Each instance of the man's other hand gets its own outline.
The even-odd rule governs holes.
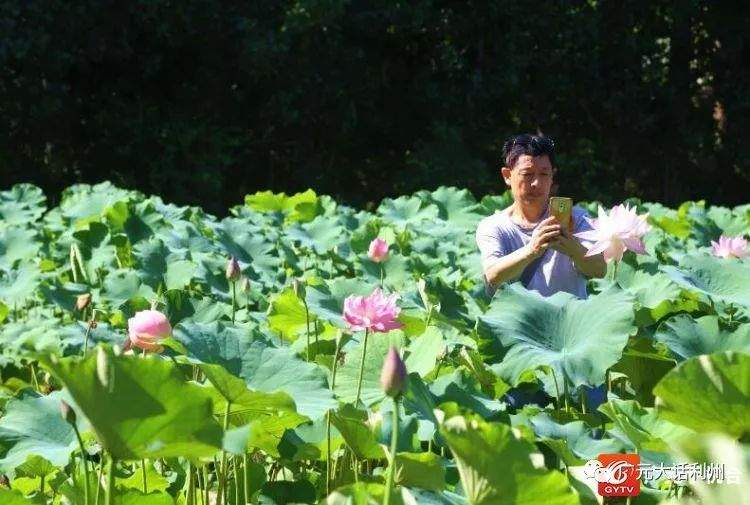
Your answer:
[[[529,244],[528,242],[529,253],[532,257],[536,258],[540,256],[550,248],[561,235],[561,227],[554,216],[550,216],[541,222],[538,227],[534,229]]]

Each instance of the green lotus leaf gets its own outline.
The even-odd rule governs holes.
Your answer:
[[[750,324],[746,323],[738,325],[732,332],[719,327],[719,317],[711,315],[704,316],[694,319],[684,313],[673,317],[661,324],[654,336],[654,340],[664,343],[669,349],[674,357],[680,361],[703,354],[710,354],[722,351],[737,351],[750,354]]]
[[[147,462],[145,471],[146,483],[146,488],[151,493],[165,491],[168,489],[170,484],[167,478],[159,473],[150,462]],[[143,474],[140,468],[126,479],[116,480],[116,484],[119,489],[125,490],[127,495],[128,490],[142,490],[144,485],[143,480]]]
[[[620,452],[626,447],[618,440],[607,436],[599,438],[594,435],[592,427],[582,420],[571,421],[567,419],[556,419],[553,413],[542,411],[534,406],[527,406],[515,414],[510,416],[511,425],[518,428],[525,427],[532,431],[536,438],[549,447],[567,466],[576,466],[584,464],[588,459],[596,459],[600,453],[615,453]]]
[[[382,505],[385,492],[385,486],[379,483],[364,481],[340,487],[332,492],[325,500],[325,505]],[[394,489],[389,502],[393,505],[403,505],[416,503],[407,490],[403,488],[399,489]]]
[[[477,414],[486,419],[492,418],[505,409],[504,404],[490,397],[481,390],[481,384],[465,369],[459,369],[447,374],[441,375],[429,386],[430,392],[437,398],[436,403],[453,402],[470,409]]]
[[[437,218],[439,214],[439,210],[436,205],[426,203],[418,197],[401,196],[401,197],[394,199],[387,198],[383,200],[377,210],[377,214],[383,217],[385,221],[392,223],[402,228],[411,224],[415,225],[426,220],[433,220]]]
[[[288,229],[288,238],[294,241],[299,242],[301,246],[312,250],[322,255],[327,253],[335,247],[346,242],[347,236],[344,229],[334,217],[324,216],[319,216],[308,223],[296,224]]]
[[[60,413],[60,402],[63,397],[60,392],[54,392],[47,396],[28,396],[10,399],[5,407],[5,411],[0,420],[0,473],[13,473],[15,469],[34,456],[41,457],[55,466],[64,466],[69,462],[70,454],[78,448],[78,444],[73,427],[63,419]]]
[[[150,492],[147,494],[142,493],[142,491],[131,490],[122,495],[118,495],[115,500],[115,503],[119,505],[174,505],[175,502],[172,496],[165,492]]]
[[[0,488],[0,503],[3,503],[3,505],[30,505],[34,503],[31,501],[24,497],[24,496],[21,492],[4,488]]]
[[[724,235],[729,236],[742,236],[750,227],[750,222],[746,213],[734,212],[726,207],[712,206],[707,212],[707,216],[711,219]]]
[[[205,363],[220,365],[230,373],[243,379],[251,389],[267,393],[282,392],[286,393],[293,399],[300,414],[316,419],[323,416],[327,409],[335,406],[333,396],[328,387],[327,372],[319,366],[302,360],[289,348],[273,348],[262,335],[249,333],[247,329],[216,322],[206,323],[182,322],[174,328],[174,336],[186,349],[188,358]]]
[[[32,264],[22,264],[18,270],[0,271],[0,300],[9,307],[22,307],[32,298],[40,283],[40,273],[38,267]]]
[[[293,398],[299,413],[308,417],[313,420],[321,418],[328,409],[335,407],[336,403],[328,386],[327,374],[325,370],[318,365],[304,361],[289,349],[264,348],[260,352],[244,355],[240,374],[247,382],[251,388],[270,393],[280,391],[284,392]]]
[[[120,201],[125,201],[134,196],[133,192],[115,187],[108,181],[94,185],[78,184],[68,187],[63,191],[60,205],[60,209],[64,218],[70,222],[66,224],[74,224],[103,216],[108,209]]]
[[[438,358],[445,352],[446,346],[443,334],[436,326],[431,326],[426,329],[424,333],[410,342],[407,348],[408,352],[405,362],[408,371],[417,373],[424,378],[427,375],[434,369]]]
[[[14,185],[10,190],[0,192],[0,222],[7,226],[12,226],[25,225],[34,222],[40,218],[46,209],[46,198],[42,191],[39,187],[26,183]]]
[[[141,282],[138,275],[135,271],[126,269],[119,269],[111,272],[106,276],[101,294],[101,298],[105,301],[110,303],[114,308],[119,308],[127,302],[134,299],[139,298],[146,300],[151,300],[155,294],[153,289],[149,286]]]
[[[598,385],[604,382],[606,370],[620,359],[629,335],[634,332],[632,295],[613,289],[580,301],[566,292],[559,292],[546,298],[533,291],[526,290],[519,283],[514,283],[498,294],[492,302],[488,311],[478,319],[502,345],[509,348],[501,363],[492,367],[503,379],[515,385],[525,371],[544,365],[552,367],[560,384],[561,392],[563,378],[575,388],[581,385]],[[557,396],[555,389],[545,382],[545,389],[551,395]]]
[[[305,335],[309,328],[311,338],[314,333],[314,327],[315,315],[307,312],[304,305],[291,288],[287,288],[271,299],[271,304],[268,314],[268,324],[270,329],[280,334],[284,340],[291,342],[295,341],[300,335]]]
[[[490,504],[579,504],[578,497],[570,486],[565,476],[557,471],[535,468],[531,461],[531,454],[536,451],[532,443],[515,437],[510,426],[503,424],[485,422],[479,418],[448,414],[440,426],[440,432],[450,448],[456,462],[464,491],[470,503],[479,505]]]
[[[439,210],[439,218],[443,220],[448,221],[450,225],[467,229],[475,227],[484,216],[481,214],[480,207],[470,192],[466,189],[460,189],[453,187],[448,187],[442,186],[432,192],[422,191],[415,194],[425,201],[436,204]]]
[[[707,432],[721,432],[737,438],[750,435],[750,355],[737,352],[721,352],[693,357],[683,362],[665,376],[654,388],[657,412],[660,417],[702,433]]]
[[[659,416],[655,408],[642,407],[637,401],[612,399],[599,407],[599,411],[607,415],[639,451],[647,450],[661,452],[668,452],[670,446],[692,435],[694,431],[681,425],[673,423]]]
[[[385,398],[385,394],[380,383],[380,375],[389,347],[394,346],[398,349],[402,348],[404,343],[403,334],[398,331],[392,331],[388,333],[371,333],[368,338],[361,389],[360,400],[366,406],[371,406]],[[340,400],[346,403],[354,403],[356,399],[357,388],[364,341],[364,332],[360,332],[360,341],[345,349],[344,363],[338,367],[335,389],[336,394]]]
[[[147,240],[136,244],[133,249],[133,254],[137,261],[135,269],[143,283],[156,290],[160,284],[164,282],[164,276],[167,271],[168,257],[170,253],[162,241],[158,239]]]
[[[343,438],[348,446],[354,453],[358,459],[381,459],[385,457],[384,451],[378,443],[372,432],[370,426],[366,425],[367,418],[364,413],[355,409],[350,405],[346,405],[336,410],[331,412],[331,422],[336,428]]]
[[[446,472],[440,457],[432,452],[420,453],[399,452],[396,456],[396,469],[394,475],[394,482],[400,485],[410,487],[415,487],[435,491],[442,491],[445,487],[445,476]]]
[[[748,307],[750,303],[750,262],[737,260],[732,258],[727,259],[708,256],[685,256],[680,263],[680,267],[666,266],[661,267],[675,282],[686,289],[702,293],[712,298]]]
[[[0,268],[8,270],[12,269],[17,262],[23,263],[27,263],[34,259],[39,253],[42,243],[38,240],[36,231],[25,228],[16,227],[12,228],[0,229]]]
[[[131,459],[184,456],[194,458],[215,455],[221,443],[221,429],[212,414],[212,400],[199,386],[187,382],[175,363],[156,356],[114,355],[103,347],[83,358],[53,359],[46,361],[46,365],[68,389],[71,396],[89,421],[101,444],[118,459]]]
[[[385,262],[379,263],[375,262],[366,257],[360,258],[361,271],[365,274],[361,277],[375,285],[380,283],[382,269],[383,285],[392,288],[400,288],[408,283],[412,278],[412,270],[409,258],[397,253],[391,252]]]

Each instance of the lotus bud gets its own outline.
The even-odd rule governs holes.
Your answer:
[[[398,397],[403,391],[407,378],[407,371],[404,363],[395,347],[391,346],[386,357],[381,373],[380,381],[385,394],[393,398]]]
[[[368,256],[372,261],[377,262],[381,262],[387,259],[388,255],[388,251],[389,247],[387,242],[381,238],[375,238],[370,244],[368,251]]]
[[[240,282],[240,290],[244,293],[246,293],[250,291],[250,289],[251,283],[249,278],[244,276],[243,276]]]
[[[75,426],[76,422],[76,416],[75,412],[69,404],[63,400],[62,400],[60,404],[60,409],[61,415],[64,420],[70,424]]]
[[[82,311],[90,304],[92,297],[91,293],[86,293],[77,296],[75,306],[78,311]]]
[[[304,281],[297,278],[292,279],[292,287],[293,291],[298,298],[303,301],[305,300],[306,294],[305,288]]]
[[[238,262],[234,256],[232,256],[227,265],[226,270],[226,278],[231,282],[235,282],[240,279],[241,271],[240,266]]]

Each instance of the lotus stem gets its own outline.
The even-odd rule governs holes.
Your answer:
[[[234,456],[233,460],[233,464],[235,483],[235,505],[241,505],[240,496],[240,487],[239,468],[238,466],[239,458]]]
[[[556,395],[556,408],[560,409],[559,408],[560,393],[558,384],[555,371],[554,368],[550,367],[552,374],[555,387]]]
[[[358,382],[355,404],[355,408],[359,403],[361,392],[361,388],[363,376],[366,353],[367,344],[369,333],[369,329],[365,328],[365,336],[364,338],[362,356],[360,366]]]
[[[103,453],[100,453],[100,460],[98,473],[96,491],[94,504],[97,505],[99,504],[99,500],[102,478],[105,461]]]
[[[393,488],[393,484],[396,462],[396,456],[398,440],[399,419],[398,412],[398,402],[397,398],[393,398],[393,415],[390,454],[391,458],[386,480],[386,482],[383,505],[389,505],[391,495]]]
[[[83,357],[85,358],[86,356],[89,339],[90,334],[92,327],[92,326],[91,322],[87,322],[87,328],[85,334],[83,350]],[[92,319],[93,317],[93,312],[92,314]]]
[[[236,281],[232,281],[232,323],[235,323],[236,301]]]
[[[203,469],[204,491],[204,495],[203,500],[204,504],[209,504],[209,480],[208,465],[204,465]]]
[[[115,484],[115,480],[114,471],[116,464],[116,460],[113,454],[110,453],[110,463],[108,471],[107,484],[107,491],[106,496],[105,505],[114,505]]]
[[[143,492],[144,494],[148,494],[146,472],[145,459],[141,459],[142,480]]]
[[[327,413],[327,424],[326,428],[327,450],[326,479],[326,489],[328,495],[331,491],[331,480],[333,477],[331,466],[331,409]],[[340,353],[340,345],[341,339],[337,339],[332,369],[332,376],[330,388],[332,392],[334,390],[336,377],[339,353]]]
[[[195,501],[194,486],[195,485],[192,464],[188,461],[188,487],[186,497],[186,505],[195,505]]]
[[[84,476],[85,480],[84,487],[84,501],[85,505],[89,505],[89,488],[90,484],[89,479],[89,473],[84,443],[83,442],[78,429],[75,423],[71,423],[78,442],[81,453],[82,460],[84,471]]]
[[[247,452],[245,452],[242,457],[243,459],[243,480],[244,500],[245,504],[249,502],[250,493],[249,488],[249,467],[248,469],[249,460]]]
[[[311,359],[310,352],[311,339],[310,341],[310,325],[309,312],[308,307],[306,301],[303,300],[303,304],[305,309],[306,321],[306,327],[307,349],[307,359],[308,363]]]
[[[222,450],[221,466],[219,488],[219,495],[218,499],[219,503],[223,503],[226,504],[227,500],[226,486],[227,474],[227,466],[228,466],[226,450]],[[225,412],[223,427],[225,432],[227,431],[229,423],[229,416],[231,403],[227,401]]]

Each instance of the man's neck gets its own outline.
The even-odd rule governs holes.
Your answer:
[[[537,205],[523,204],[517,201],[513,203],[513,213],[519,221],[530,224],[534,224],[542,220],[543,216],[547,209],[547,202]]]

